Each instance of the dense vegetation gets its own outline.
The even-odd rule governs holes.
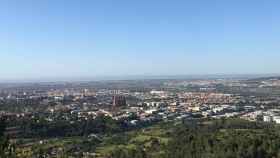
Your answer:
[[[101,116],[91,120],[76,121],[72,123],[68,121],[64,120],[58,120],[51,122],[44,120],[46,119],[34,120],[26,120],[21,124],[22,136],[28,138],[33,138],[38,137],[42,138],[59,137],[80,136],[87,135],[93,133],[98,134],[103,133],[114,133],[119,132],[122,130],[122,126],[121,122],[114,121],[111,117]]]
[[[136,128],[140,128],[147,125],[149,123],[143,123],[136,126],[130,124],[129,121],[136,118],[132,115],[125,119],[115,120],[108,116],[101,115],[94,118],[85,119],[81,118],[70,118],[70,120],[62,119],[55,119],[58,118],[62,118],[65,116],[60,116],[56,117],[51,121],[47,120],[45,115],[41,116],[37,116],[33,118],[24,119],[20,118],[19,119],[9,120],[9,126],[16,128],[16,135],[13,135],[13,137],[20,138],[45,138],[62,137],[83,136],[87,136],[91,134],[98,134],[105,135],[118,133],[131,130]]]
[[[102,116],[94,120],[89,121],[85,124],[78,125],[74,124],[62,124],[58,122],[55,126],[44,123],[42,127],[37,123],[29,123],[37,125],[34,127],[30,127],[31,131],[35,131],[34,136],[42,137],[47,141],[42,144],[34,143],[30,150],[29,156],[17,153],[19,157],[43,157],[55,151],[55,157],[83,157],[85,153],[93,153],[87,157],[108,158],[280,158],[280,128],[276,125],[258,122],[249,122],[244,120],[236,119],[206,120],[186,120],[182,122],[164,122],[148,127],[143,127],[124,131],[125,127],[122,123],[112,120],[110,117]],[[14,157],[13,147],[9,143],[8,139],[4,136],[3,132],[5,127],[1,122],[0,135],[0,157],[5,157],[10,158]],[[23,153],[24,148],[18,150]],[[76,127],[83,127],[81,130]],[[76,128],[76,134],[74,129],[70,128]],[[74,135],[81,134],[78,136]]]
[[[201,158],[205,157],[212,158],[265,158],[280,157],[280,138],[279,131],[275,129],[268,128],[268,126],[263,126],[258,124],[246,122],[235,120],[228,120],[230,121],[221,122],[210,125],[205,125],[201,127],[194,129],[184,126],[182,126],[176,129],[172,137],[173,138],[168,145],[167,152],[167,157],[172,157],[181,158],[188,157]]]
[[[6,126],[5,119],[1,118],[0,119],[0,158],[14,158],[15,156],[15,147],[11,144],[10,143],[8,137],[4,135],[4,133]]]
[[[175,126],[171,132],[167,132],[166,134],[169,138],[168,144],[162,144],[160,138],[153,138],[150,142],[151,146],[146,147],[140,144],[133,148],[117,148],[111,152],[111,157],[118,158],[134,157],[145,158],[153,157],[172,158],[245,158],[280,158],[280,130],[267,124],[249,122],[236,119],[231,120],[223,120],[213,121],[182,124]]]

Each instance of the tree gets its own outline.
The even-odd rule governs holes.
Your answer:
[[[0,157],[3,158],[11,158],[15,157],[15,147],[14,145],[9,143],[9,141],[8,137],[4,134],[6,127],[6,120],[4,118],[0,118]]]

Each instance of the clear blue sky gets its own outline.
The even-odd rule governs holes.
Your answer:
[[[280,0],[275,0],[0,0],[0,79],[13,79],[77,77],[82,77],[134,75],[177,75],[200,74],[241,74],[280,73]]]

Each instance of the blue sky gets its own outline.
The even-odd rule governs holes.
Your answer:
[[[61,78],[134,75],[178,75],[201,74],[261,74],[280,73],[280,43],[280,0],[274,0],[152,0],[143,0],[139,1],[127,0],[1,0],[0,5],[0,79],[26,79]]]

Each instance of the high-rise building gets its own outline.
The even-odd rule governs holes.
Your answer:
[[[126,100],[125,96],[118,95],[114,95],[113,98],[113,106],[126,106]]]

